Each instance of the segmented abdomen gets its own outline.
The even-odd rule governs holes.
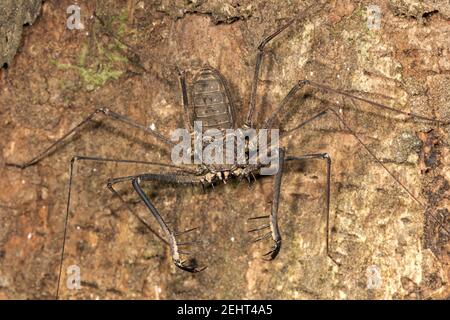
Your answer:
[[[234,128],[233,108],[229,92],[225,81],[218,71],[211,68],[203,68],[196,76],[193,81],[192,98],[194,110],[194,121],[202,121],[203,128],[205,130],[213,128],[221,129]]]

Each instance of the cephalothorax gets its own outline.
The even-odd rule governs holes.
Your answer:
[[[104,158],[96,156],[75,156],[71,160],[68,199],[60,268],[57,290],[58,296],[67,226],[70,209],[71,188],[75,161],[85,161],[152,164],[171,169],[173,173],[150,173],[109,179],[107,186],[111,192],[123,201],[121,196],[114,187],[117,183],[129,182],[163,231],[165,237],[156,236],[170,246],[173,262],[177,267],[190,272],[198,272],[204,269],[184,258],[180,246],[189,245],[178,240],[186,233],[193,229],[182,231],[172,230],[164,220],[143,189],[141,184],[145,181],[157,181],[163,183],[188,184],[202,185],[206,187],[235,178],[242,179],[257,176],[264,163],[215,165],[199,164],[195,171],[178,165],[157,163],[137,160]],[[236,114],[230,92],[225,80],[219,72],[210,66],[204,66],[193,78],[193,82],[188,90],[184,71],[178,70],[179,74],[185,118],[185,127],[192,132],[195,121],[201,121],[204,129],[213,129],[223,130],[236,128]],[[330,225],[329,227],[330,200],[331,158],[325,153],[309,154],[287,156],[282,147],[274,151],[279,160],[279,168],[273,178],[273,198],[270,212],[249,219],[266,222],[248,232],[257,233],[268,231],[258,236],[254,241],[269,239],[273,242],[271,249],[264,255],[273,260],[281,250],[281,239],[278,223],[278,211],[284,163],[308,159],[321,159],[325,161],[327,182],[326,187],[326,253],[333,261],[338,264],[331,252],[329,243]],[[99,108],[50,146],[31,160],[23,164],[8,164],[22,169],[38,163],[97,115],[103,115],[119,122],[139,129],[153,136],[169,148],[173,147],[174,143],[159,132],[106,108]],[[260,128],[272,128],[274,120],[296,93],[304,87],[308,86],[320,91],[344,96],[367,103],[377,108],[436,123],[449,124],[447,122],[397,110],[376,102],[308,80],[299,80]],[[255,128],[254,115],[259,73],[265,46],[274,38],[294,22],[297,18],[291,20],[276,31],[262,40],[258,47],[247,115],[243,123],[243,128]],[[413,198],[420,203],[418,199],[383,165],[333,108],[327,107],[295,126],[289,133],[300,128],[326,114],[334,115],[338,120],[356,139],[366,150],[401,186]],[[286,136],[287,131],[280,131],[280,139]],[[138,219],[154,232],[137,214]]]

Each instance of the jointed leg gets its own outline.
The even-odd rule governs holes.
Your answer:
[[[180,85],[182,93],[182,99],[184,111],[185,122],[185,126],[191,133],[193,130],[192,125],[191,125],[189,105],[187,89],[186,83],[185,72],[177,68],[177,73],[178,71],[179,77]]]
[[[253,118],[258,85],[260,69],[265,47],[270,41],[291,25],[297,18],[294,18],[270,35],[262,40],[258,47],[258,53],[257,53],[255,66],[252,84],[251,90],[251,94],[249,104],[248,113],[245,121],[245,125],[249,127],[253,127]]]
[[[377,102],[372,101],[349,93],[342,90],[335,89],[328,86],[324,85],[308,80],[302,80],[298,83],[303,83],[310,86],[323,91],[338,94],[344,96],[370,104],[375,107],[382,109],[387,110],[413,118],[415,118],[426,121],[434,122],[439,124],[450,125],[450,120],[444,120],[431,118],[413,113],[401,111],[396,109]]]
[[[293,96],[301,89],[306,86],[310,86],[316,89],[326,92],[338,94],[347,97],[367,103],[377,108],[382,110],[386,110],[407,116],[411,118],[415,118],[426,121],[434,122],[440,124],[449,125],[450,121],[446,120],[436,119],[427,117],[413,113],[403,111],[387,106],[383,104],[366,99],[347,92],[342,90],[335,89],[328,86],[324,85],[308,80],[300,80],[293,87],[270,117],[265,121],[264,128],[270,128],[278,114],[279,114]]]
[[[383,167],[386,172],[400,185],[403,190],[408,193],[409,196],[425,209],[425,205],[401,182],[384,164],[381,160],[379,160],[373,152],[356,134],[347,124],[337,112],[333,108],[328,108],[329,111],[332,112],[354,137],[375,160],[379,165]],[[429,214],[432,219],[439,223],[439,224],[450,236],[450,231],[442,224],[440,220],[430,213]],[[425,119],[423,120],[436,121],[438,120]],[[438,121],[442,123],[444,121]]]
[[[68,186],[68,195],[66,207],[66,215],[64,225],[64,230],[62,248],[60,259],[60,265],[57,283],[56,294],[56,300],[59,296],[60,281],[61,279],[63,262],[64,258],[65,246],[67,235],[67,229],[70,211],[70,205],[72,190],[73,176],[73,172],[74,166],[76,161],[80,161],[107,162],[121,163],[134,164],[142,164],[163,167],[175,168],[179,169],[179,172],[192,173],[191,171],[184,170],[175,166],[171,165],[164,164],[139,160],[117,159],[94,157],[80,156],[76,156],[71,159],[70,166],[70,172]],[[151,233],[152,233],[163,242],[166,244],[168,244],[166,240],[162,238],[159,234],[150,227],[147,223],[131,210],[130,210],[132,214],[148,228]],[[115,194],[119,196],[120,200],[124,201],[115,191]]]
[[[22,164],[12,163],[6,163],[6,165],[11,166],[17,167],[22,169],[28,167],[37,163],[47,156],[60,145],[69,137],[82,129],[82,127],[94,118],[98,114],[102,114],[112,119],[129,125],[144,131],[150,134],[169,147],[173,147],[174,143],[168,139],[158,132],[147,127],[143,125],[139,124],[128,118],[112,111],[107,108],[99,108],[92,113],[77,125],[43,151],[36,156],[30,160]]]
[[[273,123],[273,122],[280,112],[293,97],[297,92],[305,86],[305,84],[300,81],[298,83],[293,86],[289,92],[281,102],[280,104],[277,108],[272,114],[272,116],[268,118],[265,122],[263,126],[263,128],[271,128]]]
[[[251,232],[257,232],[269,228],[272,230],[260,237],[256,238],[253,242],[261,241],[271,236],[275,244],[271,251],[267,252],[264,256],[269,256],[270,261],[276,257],[280,250],[282,241],[278,225],[278,212],[281,186],[284,164],[285,161],[297,161],[307,159],[321,159],[326,160],[326,213],[327,211],[326,220],[326,250],[327,256],[335,263],[339,265],[339,263],[332,257],[329,243],[330,233],[330,195],[331,173],[331,159],[328,154],[324,153],[312,154],[307,154],[296,157],[294,156],[285,156],[283,149],[280,149],[279,168],[274,180],[273,199],[271,213],[269,216],[252,217],[248,220],[257,220],[269,218],[271,222],[248,231]]]
[[[285,161],[298,161],[308,159],[321,159],[326,160],[327,165],[326,174],[327,179],[325,192],[326,202],[326,210],[327,214],[326,221],[326,248],[327,256],[335,263],[339,265],[339,263],[332,257],[329,243],[330,231],[330,195],[331,173],[331,157],[326,153],[319,153],[307,154],[296,157],[290,156],[286,157],[283,149],[279,149],[279,169],[275,177],[273,188],[273,197],[271,213],[269,216],[252,217],[248,220],[258,220],[268,218],[270,219],[269,224],[265,224],[256,228],[249,230],[249,232],[258,232],[262,230],[270,228],[271,231],[252,241],[257,242],[265,239],[271,237],[275,244],[271,250],[263,255],[268,256],[270,260],[275,259],[281,248],[281,238],[280,231],[278,227],[278,209],[280,200],[281,182],[283,175]]]
[[[425,208],[424,204],[398,179],[374,153],[361,139],[351,128],[337,112],[332,108],[327,108],[310,118],[303,122],[299,125],[292,129],[281,133],[281,137],[287,136],[285,135],[294,131],[301,128],[308,123],[319,118],[324,115],[328,113],[333,114],[338,120],[358,142],[381,167],[389,174],[412,199],[420,205]],[[434,220],[450,235],[450,231],[433,215],[429,213],[430,217]],[[426,118],[424,120],[430,121],[434,121],[443,122],[443,121]],[[407,114],[411,116],[416,116],[413,114]]]
[[[427,117],[413,113],[403,111],[360,97],[342,90],[335,89],[309,80],[300,80],[290,91],[277,109],[273,112],[272,116],[267,119],[263,128],[270,128],[275,118],[279,114],[290,99],[302,88],[307,85],[325,92],[337,94],[367,103],[379,109],[389,111],[407,116],[411,118],[415,118],[426,121],[433,122],[437,124],[449,125],[450,121],[446,120],[436,119]],[[399,180],[376,156],[368,147],[345,122],[339,114],[333,108],[326,108],[326,109],[315,115],[287,132],[286,131],[281,133],[282,136],[289,132],[299,129],[308,123],[320,117],[328,112],[334,114],[337,118],[347,129],[354,137],[374,159],[401,187],[406,192],[419,204],[424,208],[424,204]],[[437,218],[430,214],[433,220],[435,220],[450,235],[449,231]]]
[[[253,126],[253,121],[257,91],[260,69],[264,53],[264,49],[267,44],[278,35],[290,26],[294,21],[304,19],[309,16],[315,14],[310,10],[314,7],[316,13],[324,6],[322,5],[317,6],[314,4],[302,10],[302,12],[288,22],[273,33],[261,41],[258,47],[258,52],[256,58],[255,66],[252,84],[248,111],[245,123],[246,126],[252,128]]]
[[[335,263],[339,265],[335,258],[331,255],[330,244],[330,196],[331,174],[331,160],[330,156],[326,153],[318,153],[316,154],[308,154],[302,155],[297,157],[293,156],[286,157],[286,161],[297,161],[307,159],[321,159],[326,160],[326,252],[328,257]]]

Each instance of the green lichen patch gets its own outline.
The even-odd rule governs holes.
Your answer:
[[[95,33],[92,38],[94,41],[84,43],[79,51],[76,63],[61,63],[57,61],[52,61],[60,70],[74,70],[78,75],[81,81],[81,87],[88,91],[92,91],[103,86],[109,81],[116,80],[120,78],[125,71],[126,65],[129,61],[125,54],[126,46],[118,40],[124,36],[126,29],[127,12],[123,10],[120,14],[104,20],[105,25],[101,28],[94,31]],[[115,35],[115,37],[110,36],[105,39],[102,38],[103,33],[102,28],[105,30],[108,35]]]

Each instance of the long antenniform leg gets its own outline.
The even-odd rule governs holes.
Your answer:
[[[157,174],[149,173],[147,174],[111,179],[108,183],[109,188],[117,195],[117,191],[113,188],[114,184],[123,182],[130,181],[134,189],[158,223],[165,234],[166,237],[171,250],[172,260],[176,266],[183,270],[194,273],[202,271],[207,267],[198,267],[193,264],[186,264],[186,261],[181,259],[181,256],[188,253],[178,250],[180,246],[186,246],[195,244],[195,242],[178,242],[177,237],[183,234],[193,231],[198,228],[194,228],[180,232],[175,232],[171,230],[159,212],[154,206],[142,188],[141,183],[147,181],[155,181],[169,183],[183,184],[188,185],[201,184],[199,177],[192,174],[187,175],[178,173],[164,174]]]
[[[290,91],[270,117],[266,121],[263,128],[270,128],[272,125],[274,120],[277,116],[287,104],[290,99],[301,89],[307,85],[319,90],[344,96],[349,98],[367,103],[379,109],[385,110],[404,115],[410,118],[414,118],[443,125],[450,125],[450,120],[435,119],[409,112],[402,111],[358,96],[345,91],[332,88],[326,85],[321,84],[308,80],[300,80]],[[358,136],[334,109],[330,108],[327,108],[316,115],[302,123],[291,130],[289,132],[299,129],[308,123],[316,119],[329,112],[336,116],[337,118],[374,159],[401,187],[410,196],[421,206],[425,207],[423,203],[393,174],[364,142]],[[449,234],[450,234],[449,230],[435,217],[430,212],[430,216]],[[286,135],[287,132],[282,132],[281,135]]]
[[[83,120],[82,121],[43,151],[41,152],[30,160],[22,164],[12,163],[6,163],[6,165],[11,166],[17,167],[23,169],[35,164],[39,162],[43,159],[51,154],[58,146],[62,145],[65,140],[72,135],[80,131],[84,125],[91,121],[97,114],[101,114],[119,122],[127,124],[131,126],[139,129],[148,133],[162,142],[167,146],[172,147],[176,144],[171,141],[158,132],[150,128],[143,125],[139,124],[128,118],[122,115],[112,111],[107,108],[99,108],[94,111]]]
[[[327,108],[320,112],[289,131],[285,131],[281,133],[281,137],[286,136],[287,134],[299,129],[311,122],[328,113],[334,114],[339,121],[349,132],[367,152],[375,161],[378,164],[389,174],[412,199],[424,208],[426,206],[404,185],[386,166],[375,154],[361,139],[342,118],[333,108]],[[440,220],[436,218],[432,213],[428,213],[430,217],[440,225],[445,232],[450,235],[450,231],[444,226]],[[440,123],[444,123],[445,121],[430,119],[426,118],[423,120],[432,121],[436,121]],[[413,114],[409,114],[407,115],[414,116]]]
[[[450,120],[435,119],[409,112],[402,111],[358,96],[345,91],[336,89],[308,80],[300,80],[289,92],[269,118],[264,123],[263,128],[271,128],[275,119],[282,110],[295,95],[300,90],[307,85],[324,92],[332,93],[340,95],[367,103],[381,110],[389,111],[409,117],[444,125],[450,125]],[[328,113],[334,114],[339,121],[363,147],[370,155],[401,187],[410,197],[420,205],[425,208],[424,204],[394,175],[365,143],[358,136],[334,109],[328,107],[304,121],[289,131],[281,131],[281,138],[298,129]],[[314,155],[305,155],[304,157],[308,157],[317,156],[318,158],[322,157],[327,160],[327,209],[326,244],[327,254],[335,263],[340,264],[331,256],[330,245],[329,219],[330,215],[330,187],[331,159],[323,154],[318,154]],[[441,221],[432,214],[428,213],[430,217],[440,225],[440,227],[450,235],[450,231],[443,225]],[[278,252],[272,250],[267,254],[271,254],[271,258],[274,258]],[[296,159],[301,159],[302,157],[290,157],[284,160],[288,161]],[[259,231],[261,227],[250,231]],[[279,236],[279,231],[273,233]],[[276,224],[271,223],[270,228]],[[256,217],[260,219],[265,217]],[[281,236],[279,239],[281,245]]]
[[[267,119],[263,127],[265,128],[269,128],[272,126],[273,122],[281,111],[299,90],[306,86],[310,86],[316,89],[321,90],[325,92],[338,94],[353,99],[367,103],[375,107],[383,110],[387,110],[395,113],[404,115],[411,118],[416,118],[422,120],[436,123],[446,125],[450,124],[450,120],[444,120],[431,118],[413,113],[402,111],[358,96],[347,92],[342,90],[335,89],[328,86],[324,85],[308,80],[300,80],[289,92],[277,108],[273,113],[272,116]]]
[[[76,161],[89,161],[105,163],[106,162],[118,163],[135,164],[140,164],[164,167],[174,168],[178,169],[178,172],[189,174],[193,173],[192,171],[177,167],[178,166],[164,164],[153,162],[137,160],[120,159],[104,158],[88,156],[75,156],[71,159],[70,166],[70,172],[68,186],[68,195],[66,207],[66,214],[64,224],[64,229],[63,240],[60,259],[60,263],[57,283],[56,294],[56,299],[58,299],[59,295],[60,284],[64,257],[65,247],[67,236],[67,230],[70,211],[70,206],[72,190],[73,178],[74,167]],[[139,221],[145,225],[148,230],[152,233],[160,240],[168,246],[168,242],[163,238],[155,231],[150,227],[148,223],[137,215],[127,204],[114,189],[114,192],[119,198],[122,202],[126,204],[129,210]],[[109,189],[113,189],[108,185]]]

